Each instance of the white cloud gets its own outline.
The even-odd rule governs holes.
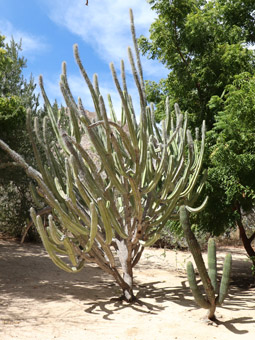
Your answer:
[[[26,32],[16,29],[9,21],[5,20],[0,20],[1,34],[3,34],[6,38],[6,42],[9,42],[12,37],[14,38],[15,42],[19,42],[21,39],[22,43],[22,49],[25,54],[32,52],[41,51],[44,49],[48,48],[48,45],[44,42],[44,38],[36,36]]]
[[[145,1],[129,0],[130,1],[116,0],[94,0],[89,2],[89,6],[85,6],[85,1],[81,0],[42,0],[48,5],[49,11],[49,17],[57,24],[63,26],[73,33],[79,36],[94,49],[101,59],[108,63],[112,61],[118,65],[121,58],[127,61],[127,46],[132,46],[129,18],[129,8],[133,8],[137,36],[142,34],[148,37],[148,30],[155,17],[155,13],[150,8],[149,4]],[[143,60],[144,69],[146,76],[156,76],[159,78],[165,76],[166,72],[161,64],[156,61],[151,61]],[[126,62],[127,66],[130,63]]]
[[[155,14],[145,0],[140,1],[134,0],[125,1],[123,0],[94,0],[89,1],[89,6],[85,6],[85,0],[41,0],[48,8],[48,14],[52,21],[78,36],[91,47],[106,64],[113,61],[117,70],[119,70],[120,60],[124,58],[127,74],[128,90],[132,97],[137,117],[139,116],[139,103],[138,92],[130,74],[129,64],[127,56],[127,47],[132,45],[132,40],[130,31],[129,8],[133,9],[137,37],[142,34],[148,36],[148,30],[155,17]],[[89,91],[81,75],[69,74],[68,78],[71,90],[75,99],[81,97],[87,110],[94,111],[93,105]],[[107,103],[107,94],[110,93],[117,116],[120,118],[121,106],[120,98],[114,85],[110,71],[108,74],[99,75],[100,90]],[[158,80],[163,77],[168,73],[164,68],[157,60],[153,61],[143,58],[142,61],[144,72],[144,78],[149,79]],[[64,102],[58,86],[59,77],[52,78],[45,80],[45,88],[50,98],[51,102],[56,98],[60,104]],[[80,45],[81,57],[82,60],[86,59],[86,52]],[[95,69],[90,71],[96,72],[96,64]]]

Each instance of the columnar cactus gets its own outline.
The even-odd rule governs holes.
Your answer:
[[[38,170],[31,167],[1,140],[0,144],[38,185],[35,191],[42,197],[52,209],[52,213],[49,217],[48,228],[44,228],[41,218],[32,207],[31,215],[45,247],[54,263],[64,270],[75,273],[81,270],[87,262],[95,262],[105,271],[113,276],[122,289],[124,298],[129,301],[133,301],[133,268],[138,263],[145,246],[151,246],[160,236],[160,231],[171,218],[178,218],[177,208],[184,200],[192,205],[199,194],[203,183],[196,185],[201,166],[204,150],[205,126],[202,127],[202,141],[193,140],[187,126],[187,117],[182,115],[177,103],[174,108],[175,114],[171,113],[168,99],[166,103],[166,117],[159,128],[155,121],[153,105],[147,105],[140,59],[135,34],[132,11],[130,11],[131,19],[131,30],[135,49],[136,63],[130,47],[128,52],[134,78],[140,98],[140,120],[138,124],[131,97],[128,92],[123,61],[121,63],[122,86],[119,81],[114,65],[110,65],[112,76],[121,100],[121,121],[117,120],[110,96],[108,95],[110,118],[107,114],[105,102],[101,94],[97,76],[94,76],[94,83],[91,82],[81,62],[77,45],[74,46],[75,59],[90,91],[93,101],[97,118],[92,122],[79,97],[76,104],[69,87],[66,72],[66,64],[63,63],[60,85],[67,107],[56,111],[50,103],[44,89],[42,77],[40,77],[40,86],[48,114],[44,119],[41,127],[39,120],[34,119],[34,132],[28,111],[28,127],[35,155],[38,165]],[[97,156],[96,161],[82,145],[82,139],[84,135],[88,136]],[[48,163],[43,165],[38,148],[38,142],[45,153]],[[116,254],[120,263],[121,271],[116,262]],[[35,143],[34,133],[38,139]],[[65,124],[68,117],[69,123]]]
[[[191,252],[194,258],[205,292],[206,298],[202,293],[197,285],[195,272],[191,261],[187,262],[187,272],[190,288],[197,304],[201,307],[209,310],[208,319],[213,320],[215,319],[215,314],[216,306],[221,306],[228,292],[230,277],[232,259],[230,253],[226,255],[223,267],[223,272],[219,291],[218,292],[217,273],[217,269],[216,248],[214,239],[209,239],[208,244],[208,271],[207,271],[204,263],[199,245],[191,229],[188,214],[189,207],[181,206],[180,209],[180,218],[185,235]]]

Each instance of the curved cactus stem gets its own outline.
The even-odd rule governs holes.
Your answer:
[[[198,286],[196,281],[196,277],[194,269],[192,262],[189,261],[187,264],[187,274],[190,287],[191,290],[195,300],[197,304],[201,307],[206,309],[210,309],[211,306],[209,302],[205,299]]]
[[[139,240],[139,243],[144,247],[149,247],[153,245],[161,236],[161,234],[159,233],[154,233],[152,236],[145,241],[141,240]]]
[[[209,198],[207,195],[206,197],[200,206],[196,208],[193,208],[186,205],[186,209],[190,212],[193,213],[197,213],[203,210],[206,205],[208,201],[208,197]]]
[[[228,293],[229,284],[230,280],[230,276],[232,264],[232,257],[230,253],[228,253],[225,258],[223,268],[223,272],[220,287],[219,295],[217,299],[217,304],[221,306]]]

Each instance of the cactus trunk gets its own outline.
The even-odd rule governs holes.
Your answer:
[[[126,301],[130,302],[134,301],[133,286],[133,276],[132,259],[132,255],[130,249],[130,248],[125,240],[120,240],[122,241],[117,241],[118,250],[117,251],[118,257],[120,262],[123,275],[123,283],[124,283],[122,287],[123,293],[123,297]]]

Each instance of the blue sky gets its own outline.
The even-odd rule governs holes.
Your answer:
[[[23,54],[27,60],[27,68],[23,71],[27,77],[32,73],[37,83],[39,74],[43,75],[46,91],[52,102],[56,98],[59,103],[63,101],[58,86],[62,60],[66,61],[69,81],[73,93],[76,98],[80,96],[88,110],[94,110],[85,84],[80,74],[73,57],[73,44],[78,43],[81,59],[91,79],[94,73],[98,74],[102,94],[111,93],[117,112],[120,105],[119,99],[114,86],[108,64],[112,61],[119,70],[120,60],[124,59],[126,65],[129,89],[134,101],[138,102],[135,86],[131,79],[127,55],[127,46],[132,45],[129,24],[129,8],[133,9],[136,27],[137,35],[149,36],[149,28],[155,17],[146,0],[89,0],[89,6],[85,6],[85,0],[0,0],[0,33],[6,36],[7,41],[12,35],[17,42],[22,38]],[[158,61],[153,61],[143,58],[144,79],[157,80],[165,76],[167,72]]]

